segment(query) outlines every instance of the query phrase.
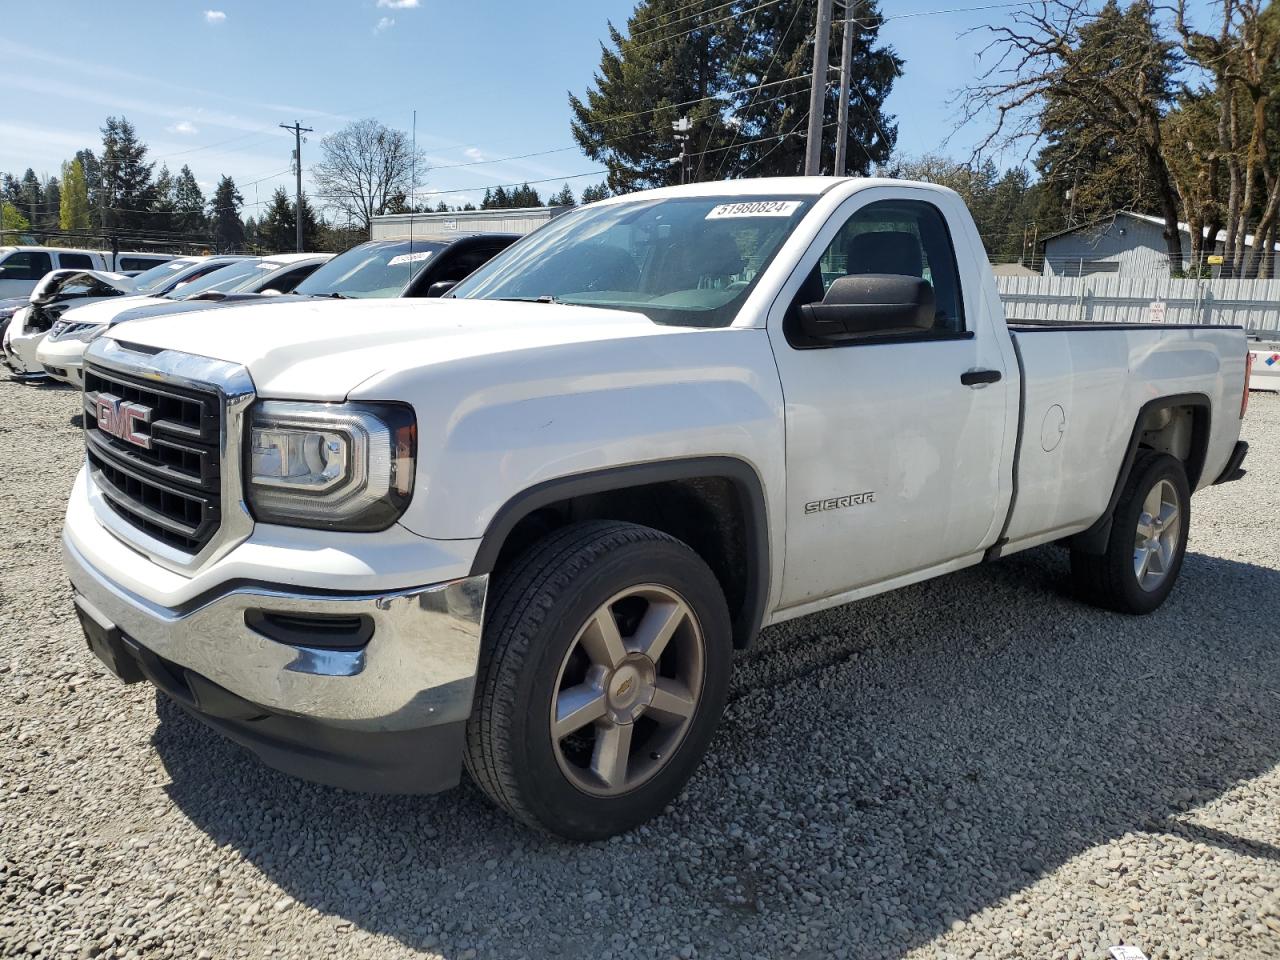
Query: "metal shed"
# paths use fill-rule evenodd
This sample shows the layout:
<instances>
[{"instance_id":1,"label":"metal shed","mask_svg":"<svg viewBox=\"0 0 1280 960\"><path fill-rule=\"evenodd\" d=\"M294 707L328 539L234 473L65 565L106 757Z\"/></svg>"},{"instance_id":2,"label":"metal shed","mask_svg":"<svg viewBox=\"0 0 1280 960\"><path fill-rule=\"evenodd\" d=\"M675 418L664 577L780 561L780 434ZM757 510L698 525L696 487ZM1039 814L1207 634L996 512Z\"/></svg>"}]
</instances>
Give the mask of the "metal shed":
<instances>
[{"instance_id":1,"label":"metal shed","mask_svg":"<svg viewBox=\"0 0 1280 960\"><path fill-rule=\"evenodd\" d=\"M1108 275L1124 278L1147 278L1169 275L1169 258L1163 236L1164 221L1159 217L1127 211L1118 211L1111 216L1064 230L1041 239L1044 261L1043 273L1047 276L1074 277ZM1187 224L1179 223L1183 261L1180 270L1190 270L1191 235ZM1226 234L1220 231L1216 244L1205 243L1206 254L1221 253ZM1280 276L1280 245L1277 245L1271 277ZM1246 235L1245 246L1252 246L1255 238Z\"/></svg>"},{"instance_id":2,"label":"metal shed","mask_svg":"<svg viewBox=\"0 0 1280 960\"><path fill-rule=\"evenodd\" d=\"M371 224L371 240L401 239L446 240L462 234L475 233L507 233L526 234L573 208L557 206L553 207L518 208L467 211L384 215L374 217Z\"/></svg>"}]
</instances>

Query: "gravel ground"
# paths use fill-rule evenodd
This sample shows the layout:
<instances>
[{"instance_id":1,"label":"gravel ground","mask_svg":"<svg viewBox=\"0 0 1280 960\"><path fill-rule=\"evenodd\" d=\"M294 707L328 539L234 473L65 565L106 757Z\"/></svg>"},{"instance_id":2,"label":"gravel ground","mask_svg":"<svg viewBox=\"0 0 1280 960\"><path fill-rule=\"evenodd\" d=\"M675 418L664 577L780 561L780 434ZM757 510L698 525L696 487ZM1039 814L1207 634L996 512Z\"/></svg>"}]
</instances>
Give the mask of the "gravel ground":
<instances>
[{"instance_id":1,"label":"gravel ground","mask_svg":"<svg viewBox=\"0 0 1280 960\"><path fill-rule=\"evenodd\" d=\"M1252 445L1247 479L1197 496L1190 552L1174 597L1153 617L1133 619L1081 607L1064 592L1065 556L1052 547L773 629L737 661L732 702L710 756L678 805L648 826L604 844L571 846L530 836L487 806L470 786L436 798L369 798L304 784L268 770L140 685L122 688L83 647L56 550L65 496L81 455L71 391L0 383L0 955L132 957L745 957L1097 957L1112 943L1135 943L1153 958L1280 957L1280 480L1280 398L1255 394L1245 432Z\"/></svg>"}]
</instances>

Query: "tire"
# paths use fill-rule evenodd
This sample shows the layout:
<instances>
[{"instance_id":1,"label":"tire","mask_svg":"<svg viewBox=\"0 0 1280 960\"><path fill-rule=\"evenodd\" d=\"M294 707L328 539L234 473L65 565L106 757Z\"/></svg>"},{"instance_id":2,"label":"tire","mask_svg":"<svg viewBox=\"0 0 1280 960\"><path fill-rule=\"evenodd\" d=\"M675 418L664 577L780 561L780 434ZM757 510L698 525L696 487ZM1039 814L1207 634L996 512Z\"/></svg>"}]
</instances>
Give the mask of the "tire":
<instances>
[{"instance_id":1,"label":"tire","mask_svg":"<svg viewBox=\"0 0 1280 960\"><path fill-rule=\"evenodd\" d=\"M536 543L496 580L490 594L474 707L467 725L465 766L473 781L499 806L528 826L572 840L597 840L625 831L659 814L691 776L708 747L725 705L732 662L731 624L723 592L707 564L684 543L654 529L622 522L592 521L561 528Z\"/></svg>"},{"instance_id":2,"label":"tire","mask_svg":"<svg viewBox=\"0 0 1280 960\"><path fill-rule=\"evenodd\" d=\"M1088 603L1119 612L1138 615L1152 613L1167 599L1175 584L1185 555L1190 519L1190 492L1183 463L1171 455L1145 450L1138 455L1114 511L1112 526L1105 552L1098 555L1071 550L1071 572L1077 595ZM1158 502L1163 520L1153 524L1147 510ZM1169 514L1170 506L1176 508L1176 514Z\"/></svg>"}]
</instances>

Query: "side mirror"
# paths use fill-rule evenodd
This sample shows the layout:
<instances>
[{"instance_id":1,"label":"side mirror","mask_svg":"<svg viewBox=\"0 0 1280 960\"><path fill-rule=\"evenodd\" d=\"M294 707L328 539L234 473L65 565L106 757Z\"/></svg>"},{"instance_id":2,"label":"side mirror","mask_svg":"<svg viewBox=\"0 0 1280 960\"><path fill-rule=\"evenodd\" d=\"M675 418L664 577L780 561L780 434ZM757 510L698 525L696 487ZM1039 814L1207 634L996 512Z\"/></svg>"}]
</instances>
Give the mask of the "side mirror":
<instances>
[{"instance_id":1,"label":"side mirror","mask_svg":"<svg viewBox=\"0 0 1280 960\"><path fill-rule=\"evenodd\" d=\"M923 279L907 275L867 274L845 276L835 281L822 302L803 305L799 308L801 329L806 336L816 341L835 343L858 339L918 333L933 328L936 315L936 301L933 287Z\"/></svg>"},{"instance_id":2,"label":"side mirror","mask_svg":"<svg viewBox=\"0 0 1280 960\"><path fill-rule=\"evenodd\" d=\"M275 296L281 296L282 292L273 288L270 288L260 291L260 295L272 297Z\"/></svg>"},{"instance_id":3,"label":"side mirror","mask_svg":"<svg viewBox=\"0 0 1280 960\"><path fill-rule=\"evenodd\" d=\"M430 285L427 290L425 296L427 298L438 298L442 297L452 289L456 285L458 281L438 281Z\"/></svg>"}]
</instances>

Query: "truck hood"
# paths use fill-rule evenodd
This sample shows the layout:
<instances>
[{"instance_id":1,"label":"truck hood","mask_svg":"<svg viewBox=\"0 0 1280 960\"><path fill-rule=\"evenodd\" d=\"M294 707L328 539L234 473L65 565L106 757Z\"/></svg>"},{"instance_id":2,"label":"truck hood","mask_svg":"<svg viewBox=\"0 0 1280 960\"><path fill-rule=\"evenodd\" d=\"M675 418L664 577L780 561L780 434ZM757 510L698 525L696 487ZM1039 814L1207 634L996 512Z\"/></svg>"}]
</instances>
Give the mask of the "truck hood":
<instances>
[{"instance_id":1,"label":"truck hood","mask_svg":"<svg viewBox=\"0 0 1280 960\"><path fill-rule=\"evenodd\" d=\"M115 322L125 311L143 306L176 305L174 301L163 298L158 298L136 295L127 295L71 307L64 315L64 319L79 323L110 324Z\"/></svg>"},{"instance_id":2,"label":"truck hood","mask_svg":"<svg viewBox=\"0 0 1280 960\"><path fill-rule=\"evenodd\" d=\"M239 363L248 369L260 396L305 400L342 400L358 385L379 374L432 366L466 359L591 341L680 334L689 330L659 325L634 312L557 304L449 299L391 299L383 300L316 300L233 305L180 317L159 317L135 320L112 328L107 336L125 342Z\"/></svg>"}]
</instances>

